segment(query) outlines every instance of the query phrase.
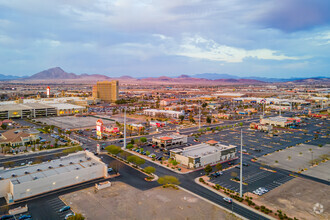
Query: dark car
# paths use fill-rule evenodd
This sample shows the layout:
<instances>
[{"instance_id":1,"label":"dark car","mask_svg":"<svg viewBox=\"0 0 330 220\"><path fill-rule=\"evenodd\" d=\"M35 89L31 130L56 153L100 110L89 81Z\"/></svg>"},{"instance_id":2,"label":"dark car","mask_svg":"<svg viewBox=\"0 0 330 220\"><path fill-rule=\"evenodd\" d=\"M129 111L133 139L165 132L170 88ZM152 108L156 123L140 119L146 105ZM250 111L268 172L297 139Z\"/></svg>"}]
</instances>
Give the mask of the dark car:
<instances>
[{"instance_id":1,"label":"dark car","mask_svg":"<svg viewBox=\"0 0 330 220\"><path fill-rule=\"evenodd\" d=\"M13 215L4 215L0 217L1 220L10 219L14 217Z\"/></svg>"},{"instance_id":2,"label":"dark car","mask_svg":"<svg viewBox=\"0 0 330 220\"><path fill-rule=\"evenodd\" d=\"M246 163L242 163L243 166L248 166L250 165Z\"/></svg>"}]
</instances>

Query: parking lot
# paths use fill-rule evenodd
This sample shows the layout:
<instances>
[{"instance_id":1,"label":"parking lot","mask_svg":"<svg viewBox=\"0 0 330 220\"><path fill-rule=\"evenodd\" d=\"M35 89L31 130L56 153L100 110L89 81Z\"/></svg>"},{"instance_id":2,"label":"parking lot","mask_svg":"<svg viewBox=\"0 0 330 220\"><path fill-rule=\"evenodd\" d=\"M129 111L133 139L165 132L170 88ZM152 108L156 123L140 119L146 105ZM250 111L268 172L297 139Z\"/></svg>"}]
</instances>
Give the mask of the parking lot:
<instances>
[{"instance_id":1,"label":"parking lot","mask_svg":"<svg viewBox=\"0 0 330 220\"><path fill-rule=\"evenodd\" d=\"M248 185L243 185L243 193L248 192L252 192L260 187L264 187L269 191L285 183L295 177L288 176L288 173L277 172L275 173L268 171L260 169L260 165L256 163L250 162L249 161L248 166L243 166L243 182ZM235 167L224 171L222 176L216 177L212 177L210 181L221 186L237 192L239 192L239 183L232 180L235 176L239 177L240 169ZM239 161L235 161L236 163Z\"/></svg>"},{"instance_id":2,"label":"parking lot","mask_svg":"<svg viewBox=\"0 0 330 220\"><path fill-rule=\"evenodd\" d=\"M70 129L87 128L94 127L96 126L96 122L99 118L91 117L87 116L87 117L63 116L65 117L56 117L40 118L36 120L39 121L43 123L46 123L50 125L54 125L63 129ZM103 120L104 125L114 124L116 122L108 120Z\"/></svg>"},{"instance_id":3,"label":"parking lot","mask_svg":"<svg viewBox=\"0 0 330 220\"><path fill-rule=\"evenodd\" d=\"M285 130L280 132L275 136L271 137L266 133L249 129L248 127L237 127L232 129L228 129L220 131L216 131L198 137L198 142L195 141L195 137L193 136L188 137L188 145L193 145L210 140L215 140L227 145L232 144L240 147L240 130L243 129L243 151L245 152L243 155L243 162L250 165L247 167L243 166L243 181L248 184L243 186L243 192L251 192L260 187L264 187L271 190L285 183L295 177L289 176L290 172L286 170L285 162L283 167L278 167L284 169L283 172L272 172L261 169L260 170L261 164L266 161L261 160L256 163L251 161L251 159L260 157L266 154L271 155L269 157L277 153L276 151L285 152L287 147L302 143L309 142L308 144L314 144L313 149L317 148L325 150L318 154L323 154L328 148L325 147L321 148L315 145L328 142L327 131L324 127L327 122L322 121L324 124L320 126L320 120L312 119L309 119L306 124L300 126L299 129L289 131ZM231 174L234 173L239 176L239 169L233 168L222 173L224 173L221 177L213 178L211 181L222 186L235 191L239 192L239 183L231 180L235 174ZM155 149L150 146L142 146L144 150L154 154L168 158L169 156L159 149ZM288 156L281 156L281 160L287 160ZM224 163L223 168L228 167L228 164ZM237 160L232 162L236 165L239 161ZM306 153L306 157L310 158L310 154ZM323 172L327 169L321 169L320 173ZM314 140L316 134L318 134L318 138ZM180 147L185 147L185 145Z\"/></svg>"}]
</instances>

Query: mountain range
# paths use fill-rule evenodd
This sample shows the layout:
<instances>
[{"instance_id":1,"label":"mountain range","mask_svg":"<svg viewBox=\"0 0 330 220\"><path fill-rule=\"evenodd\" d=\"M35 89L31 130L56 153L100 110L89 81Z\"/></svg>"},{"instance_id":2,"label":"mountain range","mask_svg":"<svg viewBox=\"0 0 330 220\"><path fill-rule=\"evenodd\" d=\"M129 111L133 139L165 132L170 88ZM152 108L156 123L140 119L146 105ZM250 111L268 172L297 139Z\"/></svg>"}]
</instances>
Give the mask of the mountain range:
<instances>
[{"instance_id":1,"label":"mountain range","mask_svg":"<svg viewBox=\"0 0 330 220\"><path fill-rule=\"evenodd\" d=\"M275 82L293 82L302 83L325 82L329 82L330 79L326 77L300 78L281 79L277 78L257 77L240 77L233 75L227 74L207 73L191 75L182 75L175 77L170 77L164 76L158 77L154 77L134 78L130 76L113 77L109 77L104 75L98 74L82 74L78 75L74 73L69 73L65 71L59 67L54 67L26 77L8 76L0 74L0 80L17 80L42 81L49 80L58 81L62 80L71 81L96 81L103 80L118 79L122 81L130 83L130 82L157 83L157 84L162 83L168 83L178 84L182 83L191 84L213 84L211 85L220 84L255 84Z\"/></svg>"}]
</instances>

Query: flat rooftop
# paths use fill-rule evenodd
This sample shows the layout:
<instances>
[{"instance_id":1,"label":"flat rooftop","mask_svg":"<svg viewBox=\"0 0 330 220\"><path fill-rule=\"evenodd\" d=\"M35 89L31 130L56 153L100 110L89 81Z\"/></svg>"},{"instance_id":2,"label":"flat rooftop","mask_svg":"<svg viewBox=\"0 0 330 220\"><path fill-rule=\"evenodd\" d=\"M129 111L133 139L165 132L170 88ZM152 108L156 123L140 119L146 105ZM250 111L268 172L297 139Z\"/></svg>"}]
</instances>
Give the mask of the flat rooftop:
<instances>
[{"instance_id":1,"label":"flat rooftop","mask_svg":"<svg viewBox=\"0 0 330 220\"><path fill-rule=\"evenodd\" d=\"M86 152L77 152L77 153L66 156L59 159L53 160L48 162L44 162L40 164L30 165L9 169L0 170L0 174L1 180L9 179L14 185L35 180L37 179L44 178L54 175L57 175L61 173L70 172L75 171L73 170L83 169L87 167L103 164L103 162L98 161L91 158L87 156Z\"/></svg>"},{"instance_id":2,"label":"flat rooftop","mask_svg":"<svg viewBox=\"0 0 330 220\"><path fill-rule=\"evenodd\" d=\"M218 152L229 149L234 148L236 148L236 146L232 145L225 145L218 143L218 144L213 146L209 144L205 143L202 143L200 144L184 148L182 150L180 149L173 149L172 151L176 153L180 153L181 152L183 156L188 157L192 157L194 158L201 157Z\"/></svg>"},{"instance_id":3,"label":"flat rooftop","mask_svg":"<svg viewBox=\"0 0 330 220\"><path fill-rule=\"evenodd\" d=\"M186 135L181 135L173 134L169 134L171 135L162 136L154 137L161 140L167 140L176 139L180 139L184 137L186 137Z\"/></svg>"}]
</instances>

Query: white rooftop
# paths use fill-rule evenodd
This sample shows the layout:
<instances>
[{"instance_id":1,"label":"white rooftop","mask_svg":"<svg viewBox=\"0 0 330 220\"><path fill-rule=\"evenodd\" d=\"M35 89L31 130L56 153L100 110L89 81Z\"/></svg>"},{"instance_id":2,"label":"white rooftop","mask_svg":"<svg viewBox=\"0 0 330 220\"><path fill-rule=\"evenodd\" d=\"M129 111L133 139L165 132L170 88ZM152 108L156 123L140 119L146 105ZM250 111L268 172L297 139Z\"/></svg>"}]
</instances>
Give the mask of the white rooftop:
<instances>
[{"instance_id":1,"label":"white rooftop","mask_svg":"<svg viewBox=\"0 0 330 220\"><path fill-rule=\"evenodd\" d=\"M197 157L201 157L219 152L225 150L233 148L236 148L236 146L232 145L227 146L219 143L215 145L214 146L206 143L202 143L200 144L184 148L182 150L180 149L173 149L172 151L176 153L181 153L183 156L197 158Z\"/></svg>"},{"instance_id":2,"label":"white rooftop","mask_svg":"<svg viewBox=\"0 0 330 220\"><path fill-rule=\"evenodd\" d=\"M0 174L1 180L9 179L13 184L19 184L25 182L32 181L36 179L44 178L66 172L71 172L78 169L83 169L87 167L92 166L103 164L103 162L98 161L91 158L87 156L85 152L77 152L77 153L66 156L59 159L53 160L48 162L44 162L40 164L30 165L9 169L0 170Z\"/></svg>"}]
</instances>

